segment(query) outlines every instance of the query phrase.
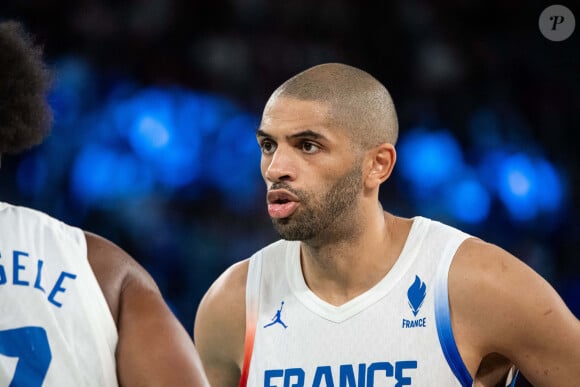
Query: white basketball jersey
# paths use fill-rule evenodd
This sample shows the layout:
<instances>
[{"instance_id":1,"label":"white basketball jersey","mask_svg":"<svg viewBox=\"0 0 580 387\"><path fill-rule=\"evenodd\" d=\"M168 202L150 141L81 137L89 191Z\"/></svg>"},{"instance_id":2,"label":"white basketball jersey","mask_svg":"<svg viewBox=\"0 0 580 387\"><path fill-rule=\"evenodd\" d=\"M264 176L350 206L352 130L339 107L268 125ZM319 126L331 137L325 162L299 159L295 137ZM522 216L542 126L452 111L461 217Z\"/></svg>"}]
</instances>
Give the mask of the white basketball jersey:
<instances>
[{"instance_id":1,"label":"white basketball jersey","mask_svg":"<svg viewBox=\"0 0 580 387\"><path fill-rule=\"evenodd\" d=\"M451 328L447 287L447 275L453 257L458 247L469 235L443 224L417 216L399 258L385 277L372 288L341 306L334 306L320 299L305 285L300 264L300 242L278 241L254 254L250 259L246 293L247 314L245 356L240 386L299 387L305 386L366 387L391 386L472 386L472 378L459 355Z\"/></svg>"},{"instance_id":2,"label":"white basketball jersey","mask_svg":"<svg viewBox=\"0 0 580 387\"><path fill-rule=\"evenodd\" d=\"M118 336L115 324L103 294L88 262L85 236L82 230L67 225L45 214L26 208L13 206L0 202L0 387L80 386L117 386L115 355Z\"/></svg>"}]
</instances>

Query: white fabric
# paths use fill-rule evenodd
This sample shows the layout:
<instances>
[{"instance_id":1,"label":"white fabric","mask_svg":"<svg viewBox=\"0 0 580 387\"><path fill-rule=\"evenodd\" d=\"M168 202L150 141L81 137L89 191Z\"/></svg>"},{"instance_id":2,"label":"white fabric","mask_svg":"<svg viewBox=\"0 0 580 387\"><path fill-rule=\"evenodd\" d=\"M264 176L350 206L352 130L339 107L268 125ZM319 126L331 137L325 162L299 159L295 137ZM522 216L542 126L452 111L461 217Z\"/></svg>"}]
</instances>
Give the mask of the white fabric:
<instances>
[{"instance_id":1,"label":"white fabric","mask_svg":"<svg viewBox=\"0 0 580 387\"><path fill-rule=\"evenodd\" d=\"M33 379L24 379L26 387L53 386L117 386L115 359L117 332L112 316L87 259L86 241L82 230L67 225L40 212L0 202L0 387L8 386L15 377L16 363L24 365L28 362L38 371L26 371L23 375ZM42 362L34 359L34 354L45 353L50 347L50 357L45 377L38 377L44 372ZM38 332L44 330L47 342L41 338L27 336L31 330ZM17 330L16 340L10 341L7 334ZM11 351L27 354L19 356L5 356ZM33 380L42 380L42 384L33 384Z\"/></svg>"},{"instance_id":2,"label":"white fabric","mask_svg":"<svg viewBox=\"0 0 580 387\"><path fill-rule=\"evenodd\" d=\"M458 247L469 235L443 224L424 218L416 217L400 257L385 277L371 289L341 306L334 306L317 297L306 285L301 271L299 242L278 241L254 254L250 260L247 289L248 323L255 324L255 335L251 358L247 386L406 386L461 386L460 382L454 374L442 350L435 319L435 289L438 281L446 284L449 265ZM426 289L423 301L421 295L422 283ZM456 345L451 335L451 347ZM460 366L465 367L459 357ZM257 310L251 310L253 304Z\"/></svg>"}]
</instances>

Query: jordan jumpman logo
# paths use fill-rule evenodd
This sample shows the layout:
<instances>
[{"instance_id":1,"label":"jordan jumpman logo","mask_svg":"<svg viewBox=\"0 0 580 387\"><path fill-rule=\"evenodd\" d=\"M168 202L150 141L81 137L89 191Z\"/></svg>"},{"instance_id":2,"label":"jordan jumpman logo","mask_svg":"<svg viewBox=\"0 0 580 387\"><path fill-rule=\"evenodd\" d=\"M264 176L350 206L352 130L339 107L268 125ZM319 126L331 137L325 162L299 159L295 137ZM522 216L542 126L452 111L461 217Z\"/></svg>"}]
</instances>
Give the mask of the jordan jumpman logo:
<instances>
[{"instance_id":1,"label":"jordan jumpman logo","mask_svg":"<svg viewBox=\"0 0 580 387\"><path fill-rule=\"evenodd\" d=\"M275 314L270 323L264 325L264 328L274 325L277 323L281 324L286 330L287 326L281 319L281 314L284 303L282 300L280 309L277 310Z\"/></svg>"}]
</instances>

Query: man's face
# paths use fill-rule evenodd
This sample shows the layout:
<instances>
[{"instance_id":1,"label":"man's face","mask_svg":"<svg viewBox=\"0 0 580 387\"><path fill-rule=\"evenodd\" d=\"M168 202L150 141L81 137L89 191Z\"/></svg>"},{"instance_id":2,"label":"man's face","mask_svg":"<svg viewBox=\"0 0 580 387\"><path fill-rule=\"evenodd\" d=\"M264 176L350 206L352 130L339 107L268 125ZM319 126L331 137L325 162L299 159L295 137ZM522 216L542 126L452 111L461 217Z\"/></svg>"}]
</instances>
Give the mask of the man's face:
<instances>
[{"instance_id":1,"label":"man's face","mask_svg":"<svg viewBox=\"0 0 580 387\"><path fill-rule=\"evenodd\" d=\"M267 200L269 214L275 228L282 238L289 240L309 240L345 227L349 221L353 221L358 197L362 189L362 177L361 162L353 150L350 137L344 129L331 126L327 118L328 106L323 103L276 96L266 105L257 137L262 151L261 170L268 189Z\"/></svg>"}]
</instances>

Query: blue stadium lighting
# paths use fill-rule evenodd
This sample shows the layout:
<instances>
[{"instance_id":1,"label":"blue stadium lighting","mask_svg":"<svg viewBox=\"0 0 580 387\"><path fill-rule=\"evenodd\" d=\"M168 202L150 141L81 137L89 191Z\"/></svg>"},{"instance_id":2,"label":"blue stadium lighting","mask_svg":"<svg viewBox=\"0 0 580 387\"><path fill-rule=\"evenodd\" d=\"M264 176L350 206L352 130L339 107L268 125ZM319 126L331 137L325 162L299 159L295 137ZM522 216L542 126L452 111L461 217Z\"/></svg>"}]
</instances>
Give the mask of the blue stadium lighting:
<instances>
[{"instance_id":1,"label":"blue stadium lighting","mask_svg":"<svg viewBox=\"0 0 580 387\"><path fill-rule=\"evenodd\" d=\"M538 159L535 164L538 177L538 179L541 183L542 188L538 190L538 204L542 210L550 212L555 212L560 209L564 200L564 184L562 179L553 165L545 159Z\"/></svg>"},{"instance_id":2,"label":"blue stadium lighting","mask_svg":"<svg viewBox=\"0 0 580 387\"><path fill-rule=\"evenodd\" d=\"M504 161L507 157L507 153L502 150L496 150L494 151L485 153L479 162L477 168L479 179L489 190L494 192L498 191L499 172Z\"/></svg>"},{"instance_id":3,"label":"blue stadium lighting","mask_svg":"<svg viewBox=\"0 0 580 387\"><path fill-rule=\"evenodd\" d=\"M187 94L177 89L169 89L151 88L140 91L130 98L126 100L117 101L110 114L118 133L127 140L135 153L143 162L142 167L151 169L160 183L169 188L177 188L187 185L195 179L199 172L199 151L201 134L194 117L195 101L191 97L192 93Z\"/></svg>"},{"instance_id":4,"label":"blue stadium lighting","mask_svg":"<svg viewBox=\"0 0 580 387\"><path fill-rule=\"evenodd\" d=\"M484 148L493 148L501 145L501 130L498 116L492 109L483 107L475 111L471 116L468 124L468 128L471 135L472 140L477 147Z\"/></svg>"},{"instance_id":5,"label":"blue stadium lighting","mask_svg":"<svg viewBox=\"0 0 580 387\"><path fill-rule=\"evenodd\" d=\"M129 99L116 101L114 108L109 112L111 120L122 137L126 137L134 151L142 158L155 160L165 151L164 147L171 147L170 143L177 129L172 120L173 101L170 93L160 89L147 89L137 93Z\"/></svg>"},{"instance_id":6,"label":"blue stadium lighting","mask_svg":"<svg viewBox=\"0 0 580 387\"><path fill-rule=\"evenodd\" d=\"M73 194L84 203L98 206L104 204L104 200L143 195L151 191L153 184L153 177L146 168L141 167L138 160L131 154L117 152L112 149L98 145L88 145L81 150L72 168L71 184Z\"/></svg>"},{"instance_id":7,"label":"blue stadium lighting","mask_svg":"<svg viewBox=\"0 0 580 387\"><path fill-rule=\"evenodd\" d=\"M19 191L27 195L34 196L42 193L47 183L48 176L47 163L42 154L34 152L20 162L17 169L17 183Z\"/></svg>"},{"instance_id":8,"label":"blue stadium lighting","mask_svg":"<svg viewBox=\"0 0 580 387\"><path fill-rule=\"evenodd\" d=\"M145 114L137 120L137 127L135 131L136 136L135 137L142 140L142 145L154 149L163 148L169 144L170 137L170 133L165 124L151 115Z\"/></svg>"},{"instance_id":9,"label":"blue stadium lighting","mask_svg":"<svg viewBox=\"0 0 580 387\"><path fill-rule=\"evenodd\" d=\"M541 213L552 213L560 210L563 204L565 193L564 180L555 167L548 161L540 157L533 157L522 153L516 154L509 154L503 150L486 154L478 167L482 183L487 187L497 192L498 197L506 207L514 220L521 221L532 220Z\"/></svg>"},{"instance_id":10,"label":"blue stadium lighting","mask_svg":"<svg viewBox=\"0 0 580 387\"><path fill-rule=\"evenodd\" d=\"M533 219L538 214L538 177L533 162L528 155L521 154L516 154L508 157L504 160L499 170L498 191L499 196L514 219L520 221L527 221Z\"/></svg>"},{"instance_id":11,"label":"blue stadium lighting","mask_svg":"<svg viewBox=\"0 0 580 387\"><path fill-rule=\"evenodd\" d=\"M116 93L91 125L96 145L84 148L76 160L73 175L73 193L90 201L127 197L127 193L159 189L167 193L189 186L197 190L203 189L202 184L206 184L220 191L229 198L236 197L227 204L240 209L246 208L255 199L256 189L260 182L259 165L260 152L255 141L255 132L260 118L236 108L234 104L226 99L204 94L198 94L182 89L147 88ZM143 182L135 181L136 178L144 178ZM182 192L192 192L188 188Z\"/></svg>"},{"instance_id":12,"label":"blue stadium lighting","mask_svg":"<svg viewBox=\"0 0 580 387\"><path fill-rule=\"evenodd\" d=\"M398 148L398 153L400 161L399 166L402 176L411 181L417 190L433 188L453 178L463 167L463 158L460 146L455 138L449 132L444 130L433 132L429 132L422 128L414 128L401 138Z\"/></svg>"},{"instance_id":13,"label":"blue stadium lighting","mask_svg":"<svg viewBox=\"0 0 580 387\"><path fill-rule=\"evenodd\" d=\"M259 117L245 113L241 113L232 117L223 124L211 148L212 162L208 164L207 177L229 197L233 197L237 199L225 201L235 210L246 207L255 200L258 188L262 188L259 170L260 156L260 151L255 138L255 132L259 124Z\"/></svg>"},{"instance_id":14,"label":"blue stadium lighting","mask_svg":"<svg viewBox=\"0 0 580 387\"><path fill-rule=\"evenodd\" d=\"M259 120L257 116L246 114L238 114L230 119L220 128L212 148L214 163L208 166L211 173L211 178L219 185L226 189L230 187L240 187L240 184L247 184L249 176L255 175L259 175L260 151L255 138L255 132L259 124Z\"/></svg>"},{"instance_id":15,"label":"blue stadium lighting","mask_svg":"<svg viewBox=\"0 0 580 387\"><path fill-rule=\"evenodd\" d=\"M95 91L94 79L95 77L89 64L83 58L72 56L62 58L54 65L56 74L54 86L49 97L49 101L54 113L56 125L73 125L80 115L82 110L84 101L89 101L94 97ZM79 98L82 94L83 98Z\"/></svg>"},{"instance_id":16,"label":"blue stadium lighting","mask_svg":"<svg viewBox=\"0 0 580 387\"><path fill-rule=\"evenodd\" d=\"M453 183L446 192L445 199L450 213L457 219L466 223L479 223L485 220L489 214L491 201L490 195L483 185L477 179L471 178L466 178Z\"/></svg>"}]
</instances>

